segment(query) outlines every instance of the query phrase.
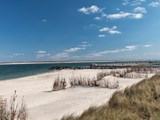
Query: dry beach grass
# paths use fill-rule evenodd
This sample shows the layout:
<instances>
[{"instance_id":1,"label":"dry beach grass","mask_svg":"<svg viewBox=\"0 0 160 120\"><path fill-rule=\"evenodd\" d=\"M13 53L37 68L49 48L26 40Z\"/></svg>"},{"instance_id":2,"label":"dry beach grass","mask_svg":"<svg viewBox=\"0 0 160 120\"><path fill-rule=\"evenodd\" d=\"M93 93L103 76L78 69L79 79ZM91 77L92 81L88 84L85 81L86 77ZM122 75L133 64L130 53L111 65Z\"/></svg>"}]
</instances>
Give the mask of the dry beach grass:
<instances>
[{"instance_id":1,"label":"dry beach grass","mask_svg":"<svg viewBox=\"0 0 160 120\"><path fill-rule=\"evenodd\" d=\"M160 118L160 75L156 75L149 79L146 79L130 87L129 87L122 91L118 91L114 93L108 103L99 107L91 107L80 115L80 116L75 117L74 115L66 116L63 117L62 120L159 120Z\"/></svg>"},{"instance_id":2,"label":"dry beach grass","mask_svg":"<svg viewBox=\"0 0 160 120\"><path fill-rule=\"evenodd\" d=\"M27 120L28 116L27 108L25 103L23 99L22 100L21 104L19 105L16 100L17 96L16 93L16 91L12 97L11 96L10 103L8 103L7 99L5 99L2 97L0 97L0 120Z\"/></svg>"},{"instance_id":3,"label":"dry beach grass","mask_svg":"<svg viewBox=\"0 0 160 120\"><path fill-rule=\"evenodd\" d=\"M10 96L13 95L14 90L16 90L18 95L17 102L21 102L21 101L24 95L25 99L25 100L27 104L27 109L29 113L28 120L52 120L54 116L57 120L61 119L64 115L66 115L74 113L74 115L79 115L82 113L91 106L98 106L103 105L108 102L108 101L112 95L116 90L117 89L111 89L100 87L88 87L93 79L91 78L96 78L98 73L103 72L109 72L114 70L83 69L84 70L64 70L46 73L38 75L31 76L20 78L4 81L0 81L0 91L1 91L0 95L9 100L10 100ZM68 80L77 81L72 83L78 83L76 82L83 78L83 83L82 81L80 86L76 84L76 87L72 87L64 90L59 90L52 92L51 91L53 88L53 80L59 79L63 79L62 84L64 81L64 77L68 87ZM123 89L128 86L132 85L141 81L144 78L126 78L119 77L115 78L119 81L119 85L118 89ZM86 80L90 81L89 83L84 81L88 81Z\"/></svg>"},{"instance_id":4,"label":"dry beach grass","mask_svg":"<svg viewBox=\"0 0 160 120\"><path fill-rule=\"evenodd\" d=\"M56 91L61 90L75 86L79 86L96 87L102 87L115 89L118 88L119 84L119 80L118 82L117 77L124 78L148 78L148 74L147 71L151 71L152 70L145 68L147 69L140 68L136 67L138 68L133 67L135 68L118 69L107 71L102 71L96 74L96 77L93 77L91 78L87 76L74 76L74 75L68 79L66 78L61 78L59 75L58 77L54 79L52 90L52 91Z\"/></svg>"}]
</instances>

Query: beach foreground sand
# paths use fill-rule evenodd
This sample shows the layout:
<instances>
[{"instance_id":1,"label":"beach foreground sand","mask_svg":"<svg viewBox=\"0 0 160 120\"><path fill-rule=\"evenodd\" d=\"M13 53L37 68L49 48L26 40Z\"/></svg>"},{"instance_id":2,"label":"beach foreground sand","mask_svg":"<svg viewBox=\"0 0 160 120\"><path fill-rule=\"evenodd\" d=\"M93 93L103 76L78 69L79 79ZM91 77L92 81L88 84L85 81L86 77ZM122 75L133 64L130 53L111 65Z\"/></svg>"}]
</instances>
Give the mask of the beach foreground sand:
<instances>
[{"instance_id":1,"label":"beach foreground sand","mask_svg":"<svg viewBox=\"0 0 160 120\"><path fill-rule=\"evenodd\" d=\"M38 75L9 80L4 81L0 81L0 95L4 96L4 98L8 98L9 99L16 89L18 97L18 101L22 99L23 95L27 104L29 115L29 120L53 120L53 118L58 119L58 120L63 116L65 115L74 113L75 115L80 114L85 110L91 106L96 106L101 105L107 103L107 102L111 96L117 89L100 88L90 87L75 87L53 92L51 92L54 79L58 77L66 78L66 79L74 76L75 77L88 77L92 78L96 77L97 73L104 71L105 70L95 70L86 69L82 70L64 70L46 73ZM143 78L130 79L126 78L118 78L119 82L119 86L118 90L125 88L127 86L132 85L142 80Z\"/></svg>"}]
</instances>

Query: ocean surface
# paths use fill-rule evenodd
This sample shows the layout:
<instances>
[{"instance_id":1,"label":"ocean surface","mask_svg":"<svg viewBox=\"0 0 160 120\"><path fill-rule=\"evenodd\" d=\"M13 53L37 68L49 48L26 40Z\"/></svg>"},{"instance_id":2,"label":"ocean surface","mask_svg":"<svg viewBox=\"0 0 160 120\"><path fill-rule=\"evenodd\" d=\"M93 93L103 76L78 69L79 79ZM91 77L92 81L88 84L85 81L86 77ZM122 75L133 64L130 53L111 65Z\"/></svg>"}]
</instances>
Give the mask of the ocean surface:
<instances>
[{"instance_id":1,"label":"ocean surface","mask_svg":"<svg viewBox=\"0 0 160 120\"><path fill-rule=\"evenodd\" d=\"M71 67L81 67L88 66L92 64L91 62L87 63L50 63L46 64L48 63L40 64L20 64L4 65L0 65L0 80L6 80L16 78L23 77L27 76L34 75L47 72L51 71L48 69L55 66L68 67L68 66ZM107 64L122 63L126 63L126 62L93 62L96 64ZM160 64L156 64L156 66L160 65ZM127 64L128 63L130 62L127 62Z\"/></svg>"},{"instance_id":2,"label":"ocean surface","mask_svg":"<svg viewBox=\"0 0 160 120\"><path fill-rule=\"evenodd\" d=\"M47 72L51 71L48 69L55 66L68 67L66 66L73 67L81 67L91 65L91 63L62 63L50 64L52 63L46 64L46 63L44 64L18 64L14 65L16 64L12 65L0 65L0 80L4 80L16 78L23 77L27 76L34 75Z\"/></svg>"}]
</instances>

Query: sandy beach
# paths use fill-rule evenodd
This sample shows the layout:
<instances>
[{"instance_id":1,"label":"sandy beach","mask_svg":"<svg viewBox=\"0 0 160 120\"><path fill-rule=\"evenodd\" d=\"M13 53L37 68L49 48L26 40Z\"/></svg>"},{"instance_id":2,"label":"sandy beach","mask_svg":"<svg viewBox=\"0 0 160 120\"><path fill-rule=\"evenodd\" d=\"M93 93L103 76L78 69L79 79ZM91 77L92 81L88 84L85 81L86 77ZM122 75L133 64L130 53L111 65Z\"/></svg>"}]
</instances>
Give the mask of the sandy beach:
<instances>
[{"instance_id":1,"label":"sandy beach","mask_svg":"<svg viewBox=\"0 0 160 120\"><path fill-rule=\"evenodd\" d=\"M18 100L21 100L23 96L27 104L29 115L29 120L49 120L58 119L58 120L63 116L65 115L74 113L76 115L81 113L85 110L91 106L98 106L107 103L107 102L112 95L117 89L100 88L92 87L74 87L54 92L51 92L53 83L55 78L60 77L68 79L73 76L94 78L98 75L96 74L105 70L83 69L85 70L64 70L46 73L43 74L26 77L8 80L0 81L0 95L4 96L4 98L8 98L9 99L16 89L18 97ZM119 81L119 86L118 90L125 88L127 86L132 85L142 80L143 78L130 79L126 78L117 78Z\"/></svg>"}]
</instances>

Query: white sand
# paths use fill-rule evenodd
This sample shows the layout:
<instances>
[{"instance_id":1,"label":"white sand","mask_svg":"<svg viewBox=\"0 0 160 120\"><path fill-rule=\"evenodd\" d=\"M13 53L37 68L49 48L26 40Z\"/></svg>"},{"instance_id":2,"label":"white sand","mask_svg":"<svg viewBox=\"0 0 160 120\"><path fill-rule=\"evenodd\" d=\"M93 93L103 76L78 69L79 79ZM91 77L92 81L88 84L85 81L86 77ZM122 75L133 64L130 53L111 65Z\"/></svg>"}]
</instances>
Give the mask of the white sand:
<instances>
[{"instance_id":1,"label":"white sand","mask_svg":"<svg viewBox=\"0 0 160 120\"><path fill-rule=\"evenodd\" d=\"M0 94L9 99L12 94L13 96L13 94L15 90L17 91L18 99L21 99L23 95L26 101L29 112L29 120L53 120L53 118L59 119L64 115L73 113L78 114L82 113L85 110L89 107L95 105L93 106L101 105L107 102L111 96L116 90L116 89L99 88L89 87L90 88L84 87L79 87L71 88L64 90L53 92L49 92L52 90L52 86L54 79L58 76L65 78L68 78L74 76L82 77L84 76L94 78L92 77L96 77L97 73L103 71L101 70L61 70L63 71L52 72L39 75L37 75L26 77L10 80L4 81L0 81ZM126 86L131 85L138 82L142 80L142 78L138 79L130 79L118 78L119 80L120 87L119 89L125 88Z\"/></svg>"}]
</instances>

